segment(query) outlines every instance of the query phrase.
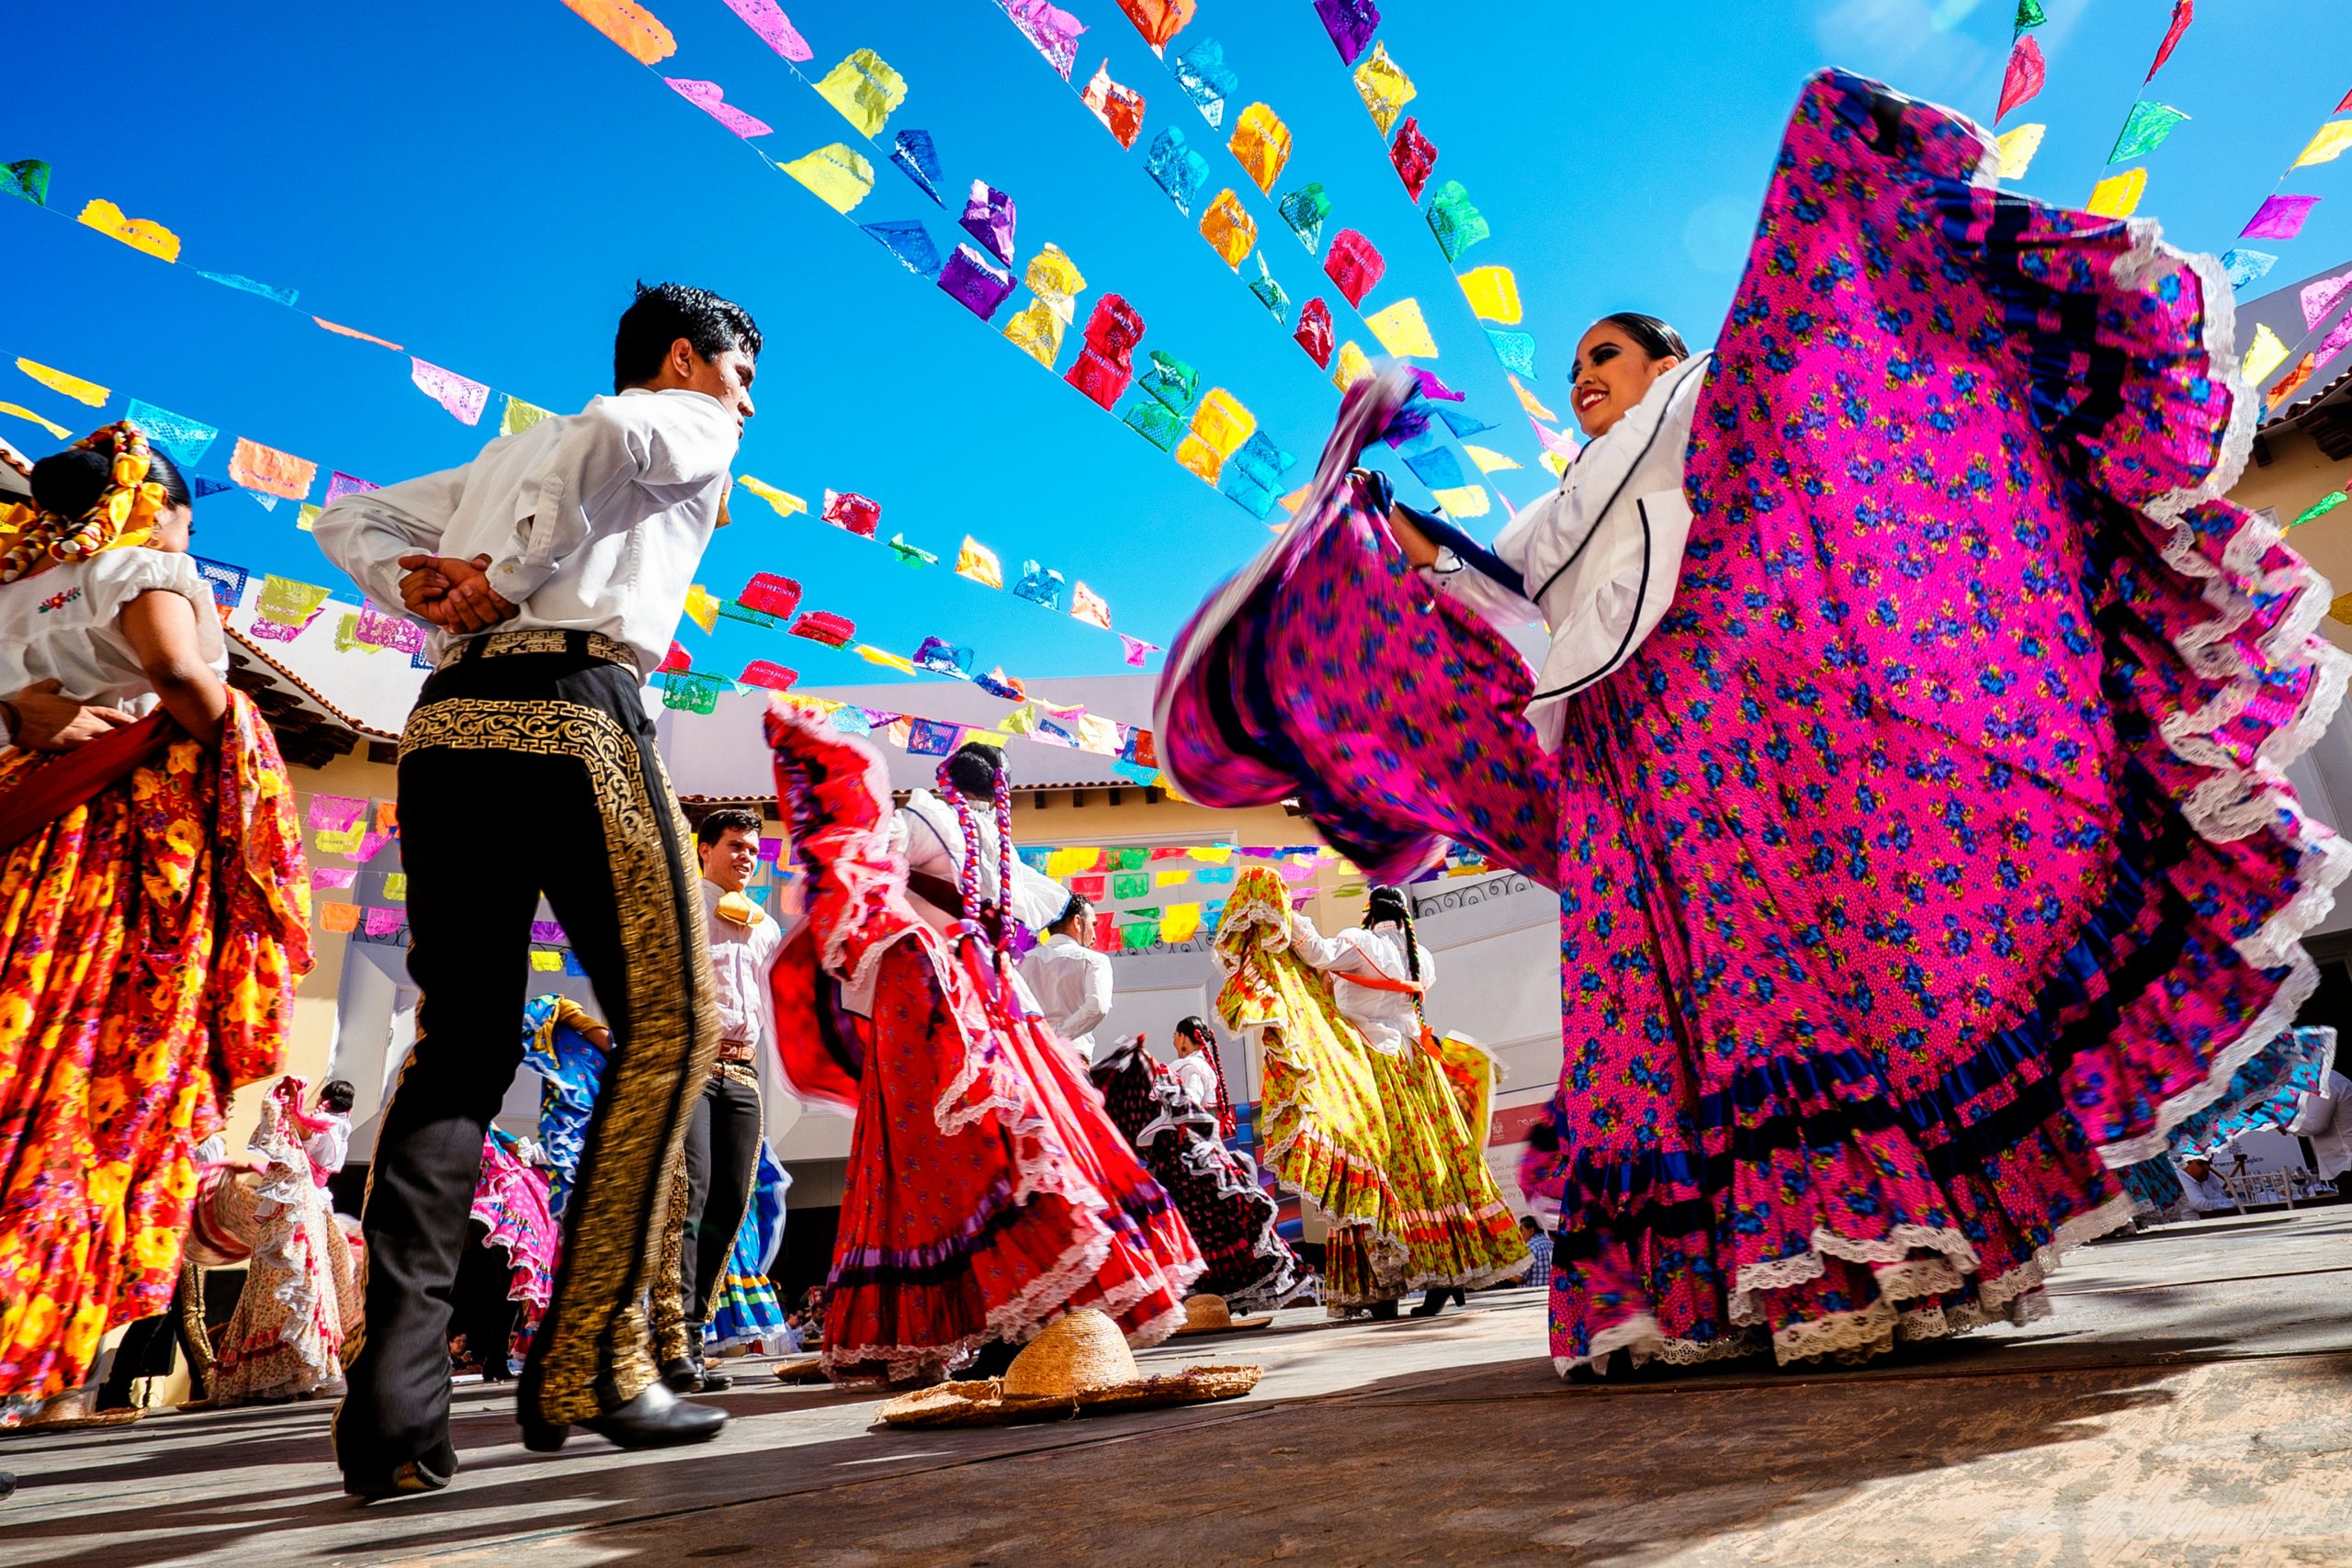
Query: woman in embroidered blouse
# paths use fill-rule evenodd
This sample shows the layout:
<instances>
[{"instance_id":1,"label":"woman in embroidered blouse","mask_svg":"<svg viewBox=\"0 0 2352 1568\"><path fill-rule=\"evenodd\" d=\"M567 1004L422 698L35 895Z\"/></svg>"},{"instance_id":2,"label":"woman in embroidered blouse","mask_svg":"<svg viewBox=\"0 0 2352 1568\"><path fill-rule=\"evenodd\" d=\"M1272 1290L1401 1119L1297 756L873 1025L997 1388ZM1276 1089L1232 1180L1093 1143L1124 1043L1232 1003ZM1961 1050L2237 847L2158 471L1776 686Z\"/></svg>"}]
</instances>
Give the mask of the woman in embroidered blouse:
<instances>
[{"instance_id":1,"label":"woman in embroidered blouse","mask_svg":"<svg viewBox=\"0 0 2352 1568\"><path fill-rule=\"evenodd\" d=\"M2227 502L2261 410L2238 379L2224 269L2164 245L2154 224L2066 212L1999 190L1991 138L1962 117L1838 72L1807 84L1781 147L1747 266L1708 355L1648 317L1604 317L1577 344L1571 408L1591 442L1488 548L1351 468L1371 440L1419 441L1434 415L1400 372L1353 388L1295 527L1206 604L1170 650L1155 736L1162 763L1189 797L1224 808L1292 798L1370 875L1402 880L1459 841L1560 893L1564 1055L1558 1090L1521 1172L1531 1201L1560 1212L1552 1287L1552 1353L1564 1373L1629 1359L1851 1356L2036 1313L2051 1259L2132 1217L2113 1170L2150 1157L2273 1045L2315 982L2299 937L2325 914L2352 851L2302 811L2280 769L2326 727L2347 661L2312 631L2328 593L2267 523ZM1502 631L1539 617L1551 634L1541 671L1529 671Z\"/></svg>"},{"instance_id":2,"label":"woman in embroidered blouse","mask_svg":"<svg viewBox=\"0 0 2352 1568\"><path fill-rule=\"evenodd\" d=\"M191 498L175 468L126 423L32 466L31 503L0 509L0 692L59 682L64 698L141 716L66 754L0 749L0 1082L11 1085L0 1111L0 1422L80 1383L106 1329L164 1310L175 1282L195 1181L194 1145L218 1128L229 1092L277 1072L295 986L310 966L308 890L286 773L272 737L248 701L224 684L225 650L210 592L187 555Z\"/></svg>"}]
</instances>

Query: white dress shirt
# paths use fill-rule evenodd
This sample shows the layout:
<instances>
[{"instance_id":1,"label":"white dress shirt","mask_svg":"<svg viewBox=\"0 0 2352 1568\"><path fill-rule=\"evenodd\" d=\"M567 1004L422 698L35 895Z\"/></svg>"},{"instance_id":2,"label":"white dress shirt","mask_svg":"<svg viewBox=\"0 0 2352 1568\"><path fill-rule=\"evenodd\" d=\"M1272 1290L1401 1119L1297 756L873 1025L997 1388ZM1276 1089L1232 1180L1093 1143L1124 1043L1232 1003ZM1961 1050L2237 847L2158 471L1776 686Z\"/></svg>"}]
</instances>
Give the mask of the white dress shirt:
<instances>
[{"instance_id":1,"label":"white dress shirt","mask_svg":"<svg viewBox=\"0 0 2352 1568\"><path fill-rule=\"evenodd\" d=\"M1216 1069L1205 1050L1178 1056L1170 1070L1191 1100L1201 1109L1215 1111L1217 1102Z\"/></svg>"},{"instance_id":2,"label":"white dress shirt","mask_svg":"<svg viewBox=\"0 0 2352 1568\"><path fill-rule=\"evenodd\" d=\"M548 418L516 434L494 439L470 464L336 500L313 523L319 547L382 609L401 615L400 555L419 552L458 558L490 556L489 585L519 609L495 630L549 628L601 632L629 646L641 672L650 675L665 656L729 488L729 469L741 441L735 416L716 400L692 389L633 389L592 400L579 414ZM461 638L430 628L426 651L434 659Z\"/></svg>"},{"instance_id":3,"label":"white dress shirt","mask_svg":"<svg viewBox=\"0 0 2352 1568\"><path fill-rule=\"evenodd\" d=\"M1092 1032L1109 1012L1113 998L1113 971L1108 956L1088 948L1066 934L1056 932L1028 954L1021 966L1044 1016L1059 1035L1091 1061L1096 1049Z\"/></svg>"},{"instance_id":4,"label":"white dress shirt","mask_svg":"<svg viewBox=\"0 0 2352 1568\"><path fill-rule=\"evenodd\" d=\"M2352 1167L2352 1080L2341 1072L2330 1071L2323 1091L2301 1095L2296 1113L2285 1131L2308 1140L2317 1161L2316 1175L2331 1180Z\"/></svg>"},{"instance_id":5,"label":"white dress shirt","mask_svg":"<svg viewBox=\"0 0 2352 1568\"><path fill-rule=\"evenodd\" d=\"M769 976L785 940L779 921L763 911L754 924L748 928L717 912L724 890L705 877L700 884L710 955L714 996L721 1021L721 1059L756 1062L761 1045L774 1035Z\"/></svg>"},{"instance_id":6,"label":"white dress shirt","mask_svg":"<svg viewBox=\"0 0 2352 1568\"><path fill-rule=\"evenodd\" d=\"M1560 743L1566 700L1615 669L1649 636L1672 603L1691 518L1683 492L1683 466L1707 355L1701 354L1660 376L1635 407L1581 451L1555 491L1524 507L1495 540L1493 553L1521 575L1524 593L1488 579L1447 549L1425 574L1435 586L1506 627L1542 621L1552 638L1527 713L1547 750Z\"/></svg>"},{"instance_id":7,"label":"white dress shirt","mask_svg":"<svg viewBox=\"0 0 2352 1568\"><path fill-rule=\"evenodd\" d=\"M1421 1023L1413 994L1351 983L1351 976L1375 975L1397 981L1411 981L1402 929L1386 925L1373 929L1352 926L1335 938L1324 938L1303 914L1294 910L1291 926L1291 949L1310 965L1331 975L1338 1010L1359 1029L1373 1046L1394 1057L1419 1040ZM1416 943L1419 966L1419 980L1425 985L1434 979L1434 961L1427 949Z\"/></svg>"}]
</instances>

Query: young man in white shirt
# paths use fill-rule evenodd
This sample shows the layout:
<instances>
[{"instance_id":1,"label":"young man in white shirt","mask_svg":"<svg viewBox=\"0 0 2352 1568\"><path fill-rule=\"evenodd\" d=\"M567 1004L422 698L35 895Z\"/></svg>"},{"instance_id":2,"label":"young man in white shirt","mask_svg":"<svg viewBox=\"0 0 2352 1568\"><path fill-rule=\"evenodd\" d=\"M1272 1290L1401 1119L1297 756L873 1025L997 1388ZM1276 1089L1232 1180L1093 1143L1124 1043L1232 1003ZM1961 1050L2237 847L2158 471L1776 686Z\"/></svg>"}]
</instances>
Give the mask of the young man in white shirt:
<instances>
[{"instance_id":1,"label":"young man in white shirt","mask_svg":"<svg viewBox=\"0 0 2352 1568\"><path fill-rule=\"evenodd\" d=\"M413 976L421 989L416 1045L383 1115L363 1223L369 1258L365 1337L334 1432L347 1491L369 1498L446 1486L457 1465L448 1432L448 1308L484 1136L519 1064L530 924L544 893L590 980L616 1040L564 1218L561 1261L516 1394L526 1446L551 1451L577 1422L628 1448L706 1440L725 1423L721 1411L680 1401L660 1380L640 1313L679 1148L719 1043L695 867L640 692L665 652L729 484L762 339L748 312L704 289L641 287L615 336L615 394L491 443L469 465L337 500L314 523L316 540L379 606L429 622L428 655L435 661L400 742L399 798Z\"/></svg>"},{"instance_id":2,"label":"young man in white shirt","mask_svg":"<svg viewBox=\"0 0 2352 1568\"><path fill-rule=\"evenodd\" d=\"M773 1049L769 975L783 946L782 927L743 891L759 861L761 818L748 809L728 807L705 817L696 831L713 995L721 1022L718 1058L692 1111L683 1152L684 1179L673 1190L673 1223L665 1228L662 1269L674 1272L679 1285L673 1308L666 1292L656 1292L653 1327L665 1382L676 1393L716 1392L731 1386L732 1377L705 1366L704 1331L710 1303L752 1196L764 1124L755 1054Z\"/></svg>"},{"instance_id":3,"label":"young man in white shirt","mask_svg":"<svg viewBox=\"0 0 2352 1568\"><path fill-rule=\"evenodd\" d=\"M1083 939L1091 928L1094 910L1084 897L1072 893L1060 916L1050 925L1046 940L1024 959L1022 968L1043 1014L1057 1033L1075 1049L1082 1062L1091 1063L1095 1046L1092 1032L1107 1015L1113 1001L1113 971L1108 956L1087 947Z\"/></svg>"}]
</instances>

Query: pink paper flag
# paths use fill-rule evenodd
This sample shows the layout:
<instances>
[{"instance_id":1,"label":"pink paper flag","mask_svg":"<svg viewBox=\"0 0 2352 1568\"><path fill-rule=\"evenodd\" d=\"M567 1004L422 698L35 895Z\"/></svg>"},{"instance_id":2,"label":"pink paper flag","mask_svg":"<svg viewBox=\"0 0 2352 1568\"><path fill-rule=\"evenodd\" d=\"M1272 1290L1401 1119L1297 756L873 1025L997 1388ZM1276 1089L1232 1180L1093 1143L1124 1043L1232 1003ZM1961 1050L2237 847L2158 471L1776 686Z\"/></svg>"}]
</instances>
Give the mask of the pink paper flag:
<instances>
[{"instance_id":1,"label":"pink paper flag","mask_svg":"<svg viewBox=\"0 0 2352 1568\"><path fill-rule=\"evenodd\" d=\"M2029 101L2041 92L2045 83L2046 66L2039 44L2030 33L2018 39L2008 60L1996 118L1996 122L2016 107Z\"/></svg>"},{"instance_id":2,"label":"pink paper flag","mask_svg":"<svg viewBox=\"0 0 2352 1568\"><path fill-rule=\"evenodd\" d=\"M2306 286L2301 290L2299 298L2307 330L2316 330L2352 287L2352 270L2335 276L2318 280Z\"/></svg>"},{"instance_id":3,"label":"pink paper flag","mask_svg":"<svg viewBox=\"0 0 2352 1568\"><path fill-rule=\"evenodd\" d=\"M726 103L722 87L714 82L664 77L666 85L704 110L735 134L745 139L769 134L773 128L766 123Z\"/></svg>"},{"instance_id":4,"label":"pink paper flag","mask_svg":"<svg viewBox=\"0 0 2352 1568\"><path fill-rule=\"evenodd\" d=\"M332 474L323 502L330 505L345 495L380 489L376 483L336 471Z\"/></svg>"},{"instance_id":5,"label":"pink paper flag","mask_svg":"<svg viewBox=\"0 0 2352 1568\"><path fill-rule=\"evenodd\" d=\"M1117 636L1122 643L1125 663L1133 667L1142 668L1148 654L1161 650L1160 647L1120 632Z\"/></svg>"},{"instance_id":6,"label":"pink paper flag","mask_svg":"<svg viewBox=\"0 0 2352 1568\"><path fill-rule=\"evenodd\" d=\"M2195 0L2174 0L2174 8L2168 28L2144 80L2152 81L2154 76L2165 63L2193 20Z\"/></svg>"},{"instance_id":7,"label":"pink paper flag","mask_svg":"<svg viewBox=\"0 0 2352 1568\"><path fill-rule=\"evenodd\" d=\"M1066 83L1071 74L1078 36L1088 29L1079 18L1044 0L1008 0L1005 8L1009 17Z\"/></svg>"},{"instance_id":8,"label":"pink paper flag","mask_svg":"<svg viewBox=\"0 0 2352 1568\"><path fill-rule=\"evenodd\" d=\"M490 388L454 372L412 356L412 381L461 423L470 426L477 423L487 403Z\"/></svg>"},{"instance_id":9,"label":"pink paper flag","mask_svg":"<svg viewBox=\"0 0 2352 1568\"><path fill-rule=\"evenodd\" d=\"M404 910L388 908L368 908L364 917L367 934L375 937L388 936L396 933L405 922Z\"/></svg>"},{"instance_id":10,"label":"pink paper flag","mask_svg":"<svg viewBox=\"0 0 2352 1568\"><path fill-rule=\"evenodd\" d=\"M351 887L357 874L356 869L317 866L312 866L310 873L310 885L312 892L327 889L344 889Z\"/></svg>"},{"instance_id":11,"label":"pink paper flag","mask_svg":"<svg viewBox=\"0 0 2352 1568\"><path fill-rule=\"evenodd\" d=\"M2281 240L2291 240L2299 234L2311 210L2322 198L2315 197L2274 195L2266 199L2257 212L2242 231L2240 237Z\"/></svg>"},{"instance_id":12,"label":"pink paper flag","mask_svg":"<svg viewBox=\"0 0 2352 1568\"><path fill-rule=\"evenodd\" d=\"M726 0L727 6L773 50L786 60L797 62L806 62L813 59L813 51L774 0Z\"/></svg>"},{"instance_id":13,"label":"pink paper flag","mask_svg":"<svg viewBox=\"0 0 2352 1568\"><path fill-rule=\"evenodd\" d=\"M368 808L368 799L322 794L312 795L306 819L309 828L340 832L348 830Z\"/></svg>"},{"instance_id":14,"label":"pink paper flag","mask_svg":"<svg viewBox=\"0 0 2352 1568\"><path fill-rule=\"evenodd\" d=\"M2314 353L2315 366L2324 367L2339 353L2352 344L2352 312L2347 312L2331 330Z\"/></svg>"}]
</instances>

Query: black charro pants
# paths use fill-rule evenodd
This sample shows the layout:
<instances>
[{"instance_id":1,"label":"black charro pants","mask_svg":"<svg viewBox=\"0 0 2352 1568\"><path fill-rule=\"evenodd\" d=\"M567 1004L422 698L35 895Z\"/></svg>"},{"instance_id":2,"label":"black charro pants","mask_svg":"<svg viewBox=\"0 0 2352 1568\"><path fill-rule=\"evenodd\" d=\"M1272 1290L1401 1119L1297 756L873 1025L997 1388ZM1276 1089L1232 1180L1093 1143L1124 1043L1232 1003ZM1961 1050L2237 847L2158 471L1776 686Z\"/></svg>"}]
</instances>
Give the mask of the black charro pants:
<instances>
[{"instance_id":1,"label":"black charro pants","mask_svg":"<svg viewBox=\"0 0 2352 1568\"><path fill-rule=\"evenodd\" d=\"M416 1043L383 1117L362 1221L369 1256L364 1338L334 1428L339 1461L356 1474L419 1460L450 1470L447 1337L483 1137L520 1064L531 922L543 892L592 984L615 1041L575 1176L551 1301L521 1375L520 1408L548 1422L576 1422L630 1401L655 1380L642 1304L690 1110L711 1069L719 1035L690 839L659 759L635 667L593 656L583 633L526 632L481 639L426 681L400 743L399 807L409 900L411 975L420 987Z\"/></svg>"},{"instance_id":2,"label":"black charro pants","mask_svg":"<svg viewBox=\"0 0 2352 1568\"><path fill-rule=\"evenodd\" d=\"M707 1323L710 1298L723 1276L725 1263L750 1201L763 1132L762 1106L757 1087L745 1069L714 1071L692 1111L684 1149L684 1172L689 1190L680 1255L681 1289L687 1323L697 1325Z\"/></svg>"}]
</instances>

